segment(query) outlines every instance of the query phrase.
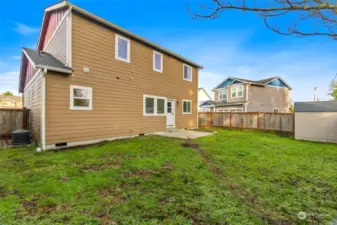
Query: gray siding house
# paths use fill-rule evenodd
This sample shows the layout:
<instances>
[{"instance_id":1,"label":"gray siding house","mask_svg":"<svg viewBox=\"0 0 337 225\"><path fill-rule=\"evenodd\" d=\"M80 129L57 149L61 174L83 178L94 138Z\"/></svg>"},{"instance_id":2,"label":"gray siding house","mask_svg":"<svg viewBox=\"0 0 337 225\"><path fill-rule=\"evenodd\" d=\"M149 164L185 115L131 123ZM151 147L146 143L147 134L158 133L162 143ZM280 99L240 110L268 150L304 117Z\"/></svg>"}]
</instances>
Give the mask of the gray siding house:
<instances>
[{"instance_id":1,"label":"gray siding house","mask_svg":"<svg viewBox=\"0 0 337 225\"><path fill-rule=\"evenodd\" d=\"M210 111L219 112L264 112L287 113L289 112L290 102L290 95L291 87L280 77L273 77L256 81L232 77L228 77L213 89L214 93L214 100L205 102L200 105L201 108L210 108Z\"/></svg>"}]
</instances>

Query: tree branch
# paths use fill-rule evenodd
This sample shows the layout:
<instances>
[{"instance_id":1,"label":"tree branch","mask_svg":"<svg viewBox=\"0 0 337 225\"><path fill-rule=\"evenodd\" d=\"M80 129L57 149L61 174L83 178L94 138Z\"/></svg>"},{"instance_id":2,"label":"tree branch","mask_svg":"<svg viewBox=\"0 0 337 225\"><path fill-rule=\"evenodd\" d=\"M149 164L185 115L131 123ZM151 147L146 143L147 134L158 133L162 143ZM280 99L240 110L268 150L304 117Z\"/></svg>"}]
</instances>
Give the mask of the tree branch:
<instances>
[{"instance_id":1,"label":"tree branch","mask_svg":"<svg viewBox=\"0 0 337 225\"><path fill-rule=\"evenodd\" d=\"M193 12L186 3L187 10L192 16L193 19L217 19L225 10L234 10L259 13L263 20L266 27L275 32L282 35L313 36L327 36L337 41L337 36L336 32L337 28L337 3L332 4L329 0L275 0L271 1L271 6L264 1L260 1L259 4L254 0L209 0L210 4L207 5L203 4L198 7L203 10L204 14ZM295 17L290 17L294 20L289 24L285 24L286 29L282 29L270 24L268 20L277 17L284 17L290 14L295 14ZM317 31L312 27L312 31L308 31L307 26L305 29L297 24L298 21L300 25L307 21L312 21L317 25L318 31ZM289 21L285 19L282 23L284 27L284 21Z\"/></svg>"}]
</instances>

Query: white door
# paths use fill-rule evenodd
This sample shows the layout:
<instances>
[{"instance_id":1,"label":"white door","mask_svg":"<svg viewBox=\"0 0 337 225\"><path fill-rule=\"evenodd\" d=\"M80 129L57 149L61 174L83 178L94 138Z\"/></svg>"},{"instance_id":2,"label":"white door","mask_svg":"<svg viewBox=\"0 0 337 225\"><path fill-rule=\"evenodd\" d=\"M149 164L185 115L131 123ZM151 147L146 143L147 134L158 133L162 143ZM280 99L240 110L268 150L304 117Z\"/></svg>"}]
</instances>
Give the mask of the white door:
<instances>
[{"instance_id":1,"label":"white door","mask_svg":"<svg viewBox=\"0 0 337 225\"><path fill-rule=\"evenodd\" d=\"M167 102L167 127L175 127L175 100L172 100L168 99Z\"/></svg>"}]
</instances>

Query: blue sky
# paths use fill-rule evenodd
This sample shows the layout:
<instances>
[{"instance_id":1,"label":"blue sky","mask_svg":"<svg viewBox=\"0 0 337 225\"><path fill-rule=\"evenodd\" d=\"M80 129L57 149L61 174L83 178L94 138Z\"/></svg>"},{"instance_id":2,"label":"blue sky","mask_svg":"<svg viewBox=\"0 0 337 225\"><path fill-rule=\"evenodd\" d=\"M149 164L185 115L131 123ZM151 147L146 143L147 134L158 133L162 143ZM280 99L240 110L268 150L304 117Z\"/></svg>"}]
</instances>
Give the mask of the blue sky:
<instances>
[{"instance_id":1,"label":"blue sky","mask_svg":"<svg viewBox=\"0 0 337 225\"><path fill-rule=\"evenodd\" d=\"M337 42L324 37L315 37L301 38L285 36L280 36L265 28L262 20L256 14L233 11L224 12L221 17L215 20L192 20L185 9L185 1L181 0L160 1L156 0L138 1L132 0L107 0L103 1L95 0L73 0L71 2L91 12L192 60L206 67L200 72L199 85L209 91L224 79L229 76L251 79L261 79L273 76L281 76L293 87L292 96L293 101L301 101L312 100L314 87L317 87L318 97L322 100L331 99L327 94L329 83L335 76L337 72L337 63L335 62L337 54ZM17 94L18 78L20 63L21 47L35 48L43 15L43 11L46 6L56 3L56 0L37 0L25 1L4 1L0 10L0 93L9 89Z\"/></svg>"}]
</instances>

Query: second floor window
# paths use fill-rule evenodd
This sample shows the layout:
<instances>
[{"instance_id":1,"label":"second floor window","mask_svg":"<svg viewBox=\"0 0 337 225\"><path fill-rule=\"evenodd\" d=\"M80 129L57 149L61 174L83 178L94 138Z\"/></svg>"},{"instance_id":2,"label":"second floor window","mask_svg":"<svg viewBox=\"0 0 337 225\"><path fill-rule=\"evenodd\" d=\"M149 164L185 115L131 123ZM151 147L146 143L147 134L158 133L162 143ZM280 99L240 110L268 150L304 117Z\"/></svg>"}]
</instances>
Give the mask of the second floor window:
<instances>
[{"instance_id":1,"label":"second floor window","mask_svg":"<svg viewBox=\"0 0 337 225\"><path fill-rule=\"evenodd\" d=\"M116 34L115 47L115 58L119 60L124 61L129 63L130 61L130 40L121 36L117 35Z\"/></svg>"},{"instance_id":2,"label":"second floor window","mask_svg":"<svg viewBox=\"0 0 337 225\"><path fill-rule=\"evenodd\" d=\"M225 89L221 89L223 90L219 90L219 100L226 100L227 98L227 90Z\"/></svg>"},{"instance_id":3,"label":"second floor window","mask_svg":"<svg viewBox=\"0 0 337 225\"><path fill-rule=\"evenodd\" d=\"M185 64L183 64L183 79L188 81L192 81L192 67Z\"/></svg>"},{"instance_id":4,"label":"second floor window","mask_svg":"<svg viewBox=\"0 0 337 225\"><path fill-rule=\"evenodd\" d=\"M154 51L153 54L153 70L159 72L163 72L163 55L160 53Z\"/></svg>"},{"instance_id":5,"label":"second floor window","mask_svg":"<svg viewBox=\"0 0 337 225\"><path fill-rule=\"evenodd\" d=\"M239 86L235 86L231 87L231 97L235 98L236 97L242 97L243 95L243 86L241 85Z\"/></svg>"}]
</instances>

